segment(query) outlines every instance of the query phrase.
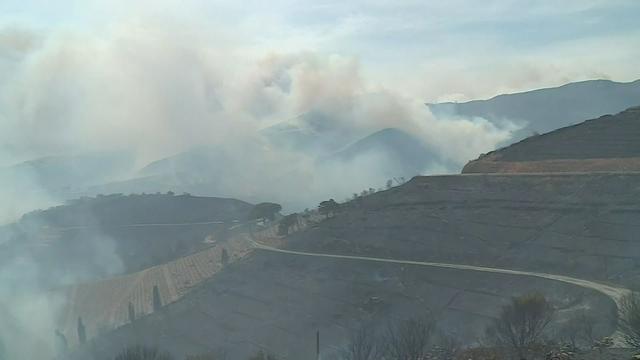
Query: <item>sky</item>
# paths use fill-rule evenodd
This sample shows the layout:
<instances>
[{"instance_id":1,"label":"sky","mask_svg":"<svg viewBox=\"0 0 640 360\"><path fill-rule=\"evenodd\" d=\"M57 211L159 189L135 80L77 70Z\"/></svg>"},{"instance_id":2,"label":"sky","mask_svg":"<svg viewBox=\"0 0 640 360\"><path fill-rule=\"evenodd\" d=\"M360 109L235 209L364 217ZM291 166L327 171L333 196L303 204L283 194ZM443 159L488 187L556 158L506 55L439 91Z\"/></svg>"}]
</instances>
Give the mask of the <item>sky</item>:
<instances>
[{"instance_id":1,"label":"sky","mask_svg":"<svg viewBox=\"0 0 640 360\"><path fill-rule=\"evenodd\" d=\"M640 5L637 0L568 0L560 1L526 0L484 0L481 7L474 0L428 1L357 0L353 1L199 1L195 0L179 1L84 1L4 0L0 5L0 25L33 28L46 33L60 31L101 32L120 23L160 23L168 26L191 27L210 34L209 41L231 41L238 50L255 53L312 51L356 58L362 65L366 76L378 85L399 88L426 101L483 98L503 92L557 85L570 81L594 78L607 78L623 81L638 78L637 61L640 50L640 26L637 21Z\"/></svg>"},{"instance_id":2,"label":"sky","mask_svg":"<svg viewBox=\"0 0 640 360\"><path fill-rule=\"evenodd\" d=\"M389 126L401 129L421 138L441 158L458 166L506 141L512 128L498 129L481 120L441 122L425 112L424 102L468 100L592 79L631 81L639 78L640 38L640 0L486 0L481 5L475 0L428 1L406 0L299 1L163 0L147 1L5 0L0 1L0 167L43 156L77 154L92 151L128 151L135 153L137 166L202 145L217 145L232 154L247 154L247 144L256 144L261 129L314 112L337 123L356 139ZM270 154L276 164L294 154ZM261 144L256 151L264 153L269 144Z\"/></svg>"}]
</instances>

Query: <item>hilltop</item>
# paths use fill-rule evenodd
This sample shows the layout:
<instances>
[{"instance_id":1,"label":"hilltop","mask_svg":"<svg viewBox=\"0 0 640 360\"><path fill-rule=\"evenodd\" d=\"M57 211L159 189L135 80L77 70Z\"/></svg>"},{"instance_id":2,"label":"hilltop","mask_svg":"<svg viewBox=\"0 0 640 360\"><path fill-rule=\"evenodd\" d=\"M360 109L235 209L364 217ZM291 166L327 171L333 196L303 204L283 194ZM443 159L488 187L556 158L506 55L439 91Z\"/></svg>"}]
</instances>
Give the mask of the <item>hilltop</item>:
<instances>
[{"instance_id":1,"label":"hilltop","mask_svg":"<svg viewBox=\"0 0 640 360\"><path fill-rule=\"evenodd\" d=\"M136 271L172 260L207 247L204 240L211 235L224 236L225 230L235 221L244 221L253 205L234 199L199 197L186 194L177 195L171 194L125 195L118 194L78 199L63 205L26 214L16 223L0 228L0 243L2 258L27 258L41 270L36 272L40 281L47 287L107 277Z\"/></svg>"},{"instance_id":2,"label":"hilltop","mask_svg":"<svg viewBox=\"0 0 640 360\"><path fill-rule=\"evenodd\" d=\"M640 171L640 107L634 107L614 115L607 115L575 125L563 128L541 135L529 137L517 143L481 156L476 160L470 162L463 168L463 173L490 173L565 172L622 171Z\"/></svg>"}]
</instances>

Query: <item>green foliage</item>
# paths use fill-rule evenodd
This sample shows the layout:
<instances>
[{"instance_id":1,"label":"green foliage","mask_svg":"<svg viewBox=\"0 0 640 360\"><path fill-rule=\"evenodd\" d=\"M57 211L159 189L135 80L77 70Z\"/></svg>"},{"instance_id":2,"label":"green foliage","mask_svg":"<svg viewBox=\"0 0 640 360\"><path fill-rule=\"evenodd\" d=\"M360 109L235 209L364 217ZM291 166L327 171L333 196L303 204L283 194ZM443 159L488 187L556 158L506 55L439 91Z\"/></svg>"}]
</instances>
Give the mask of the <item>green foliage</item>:
<instances>
[{"instance_id":1,"label":"green foliage","mask_svg":"<svg viewBox=\"0 0 640 360\"><path fill-rule=\"evenodd\" d=\"M249 220L257 220L259 219L273 221L277 213L282 210L282 206L279 204L266 202L264 203L260 203L254 206L248 216Z\"/></svg>"},{"instance_id":2,"label":"green foliage","mask_svg":"<svg viewBox=\"0 0 640 360\"><path fill-rule=\"evenodd\" d=\"M156 348L152 348L141 346L134 346L128 348L124 350L113 359L116 360L171 360L173 359L170 354L161 352Z\"/></svg>"},{"instance_id":3,"label":"green foliage","mask_svg":"<svg viewBox=\"0 0 640 360\"><path fill-rule=\"evenodd\" d=\"M278 234L281 235L288 235L290 228L295 225L298 221L298 215L299 214L296 213L285 216L279 223L278 226Z\"/></svg>"},{"instance_id":4,"label":"green foliage","mask_svg":"<svg viewBox=\"0 0 640 360\"><path fill-rule=\"evenodd\" d=\"M320 203L318 209L319 213L325 215L328 219L329 215L331 215L335 214L339 208L339 204L333 199L328 199L330 200L323 201Z\"/></svg>"}]
</instances>

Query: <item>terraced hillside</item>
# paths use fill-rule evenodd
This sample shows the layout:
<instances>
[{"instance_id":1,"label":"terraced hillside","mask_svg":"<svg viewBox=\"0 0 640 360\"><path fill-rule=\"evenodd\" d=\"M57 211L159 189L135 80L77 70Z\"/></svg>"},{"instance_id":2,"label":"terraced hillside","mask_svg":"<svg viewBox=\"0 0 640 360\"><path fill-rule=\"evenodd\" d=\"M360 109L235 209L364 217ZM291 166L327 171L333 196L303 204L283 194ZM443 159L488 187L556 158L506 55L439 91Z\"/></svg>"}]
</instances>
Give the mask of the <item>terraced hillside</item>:
<instances>
[{"instance_id":1,"label":"terraced hillside","mask_svg":"<svg viewBox=\"0 0 640 360\"><path fill-rule=\"evenodd\" d=\"M416 177L406 185L376 194L345 205L342 213L317 227L290 237L290 247L301 250L459 263L569 274L586 278L635 284L640 274L640 243L635 236L640 222L640 173L624 174L583 174L467 175Z\"/></svg>"},{"instance_id":2,"label":"terraced hillside","mask_svg":"<svg viewBox=\"0 0 640 360\"><path fill-rule=\"evenodd\" d=\"M496 151L491 152L467 164L463 169L463 173L496 173L505 172L509 173L534 172L583 172L606 171L640 171L640 107L634 107L615 115L609 115L553 131L546 134L530 137L518 143Z\"/></svg>"},{"instance_id":3,"label":"terraced hillside","mask_svg":"<svg viewBox=\"0 0 640 360\"><path fill-rule=\"evenodd\" d=\"M245 359L260 349L272 352L285 359L301 359L314 357L316 329L320 331L322 358L330 358L338 353L352 330L361 322L370 322L383 328L388 320L419 316L431 310L438 315L439 327L444 331L454 333L461 341L470 342L477 340L488 321L512 295L543 289L558 306L561 318L587 307L598 320L597 333L601 335L612 332L612 317L616 310L610 300L599 293L553 281L498 274L485 274L466 271L304 257L268 252L256 252L229 266L183 298L157 312L100 337L91 345L78 348L68 359L109 359L112 354L126 345L140 343L158 346L178 356L211 352L225 352L228 359Z\"/></svg>"}]
</instances>

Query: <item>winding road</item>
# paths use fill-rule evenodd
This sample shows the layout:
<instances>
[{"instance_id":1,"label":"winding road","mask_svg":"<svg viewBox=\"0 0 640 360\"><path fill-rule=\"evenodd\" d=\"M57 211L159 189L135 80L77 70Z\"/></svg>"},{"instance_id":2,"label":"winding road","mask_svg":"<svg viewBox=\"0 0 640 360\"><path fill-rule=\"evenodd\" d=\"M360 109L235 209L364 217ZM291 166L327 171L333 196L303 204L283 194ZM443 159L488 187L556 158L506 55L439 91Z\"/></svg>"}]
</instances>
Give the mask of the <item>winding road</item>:
<instances>
[{"instance_id":1,"label":"winding road","mask_svg":"<svg viewBox=\"0 0 640 360\"><path fill-rule=\"evenodd\" d=\"M295 255L353 260L401 264L432 267L456 269L463 270L524 276L541 278L558 281L594 290L604 294L613 300L618 307L622 298L632 291L628 289L563 275L515 270L487 267L447 263L404 260L348 255L341 255L321 253L315 253L281 249L262 244L250 239L250 243L257 249L274 252Z\"/></svg>"},{"instance_id":2,"label":"winding road","mask_svg":"<svg viewBox=\"0 0 640 360\"><path fill-rule=\"evenodd\" d=\"M349 255L341 255L321 253L315 253L281 249L259 243L251 239L248 239L253 247L260 250L293 255L315 257L374 262L399 264L431 267L464 270L480 272L504 274L520 276L534 277L562 282L597 291L609 297L615 304L618 309L624 296L631 293L629 289L563 275L559 275L539 272L535 272L469 265L434 262L428 262L372 257ZM621 335L618 331L612 335L618 346L624 346Z\"/></svg>"}]
</instances>

